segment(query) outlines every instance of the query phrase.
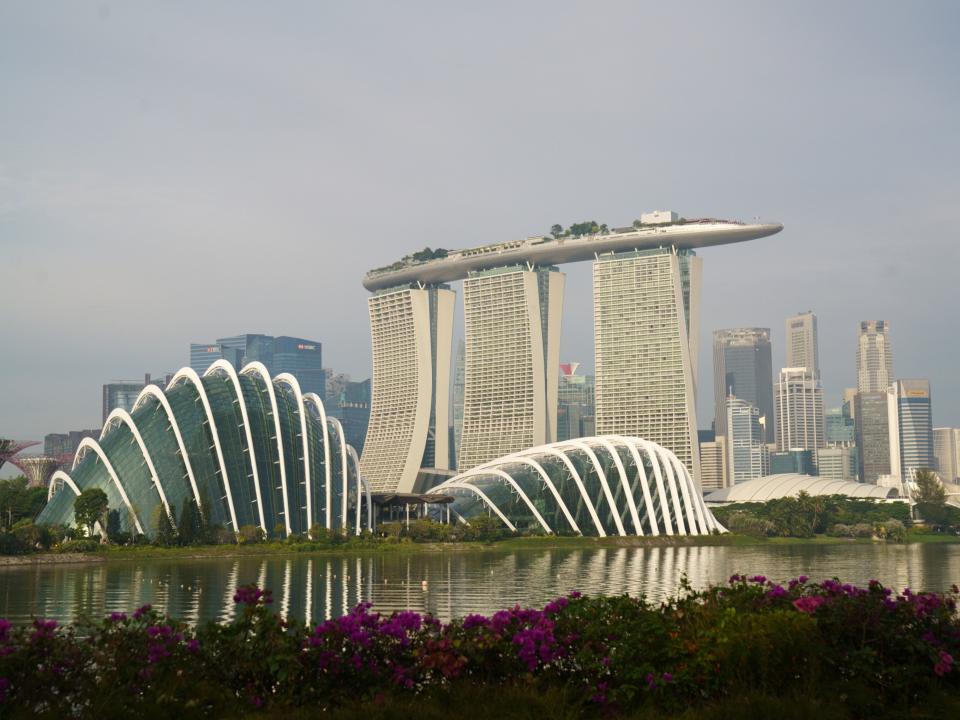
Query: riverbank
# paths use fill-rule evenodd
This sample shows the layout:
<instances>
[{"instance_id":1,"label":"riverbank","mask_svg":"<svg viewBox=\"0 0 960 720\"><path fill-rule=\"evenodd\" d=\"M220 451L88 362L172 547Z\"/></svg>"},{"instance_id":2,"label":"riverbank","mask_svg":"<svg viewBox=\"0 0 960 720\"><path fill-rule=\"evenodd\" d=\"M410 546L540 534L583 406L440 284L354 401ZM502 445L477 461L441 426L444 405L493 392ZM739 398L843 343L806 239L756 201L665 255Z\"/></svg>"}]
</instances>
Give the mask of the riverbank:
<instances>
[{"instance_id":1,"label":"riverbank","mask_svg":"<svg viewBox=\"0 0 960 720\"><path fill-rule=\"evenodd\" d=\"M709 536L583 537L533 536L508 538L489 542L474 541L450 543L433 542L348 540L339 544L307 542L265 542L252 544L179 546L163 547L148 545L125 546L108 544L91 553L38 553L26 555L0 556L0 567L45 564L96 563L114 561L165 559L188 560L291 556L357 556L387 554L438 554L541 549L548 550L604 549L670 547L739 547L869 545L883 541L817 535L812 538L797 538L787 537L759 538L729 533ZM912 532L903 544L960 544L960 536Z\"/></svg>"}]
</instances>

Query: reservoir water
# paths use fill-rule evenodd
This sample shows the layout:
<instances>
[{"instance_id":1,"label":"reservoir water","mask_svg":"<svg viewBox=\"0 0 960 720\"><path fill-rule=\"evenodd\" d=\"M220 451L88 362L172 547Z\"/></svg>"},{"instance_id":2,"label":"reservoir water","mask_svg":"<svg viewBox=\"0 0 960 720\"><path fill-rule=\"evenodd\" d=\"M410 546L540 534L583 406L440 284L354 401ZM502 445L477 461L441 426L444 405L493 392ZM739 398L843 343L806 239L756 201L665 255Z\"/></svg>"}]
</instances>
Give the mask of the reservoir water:
<instances>
[{"instance_id":1,"label":"reservoir water","mask_svg":"<svg viewBox=\"0 0 960 720\"><path fill-rule=\"evenodd\" d=\"M896 589L943 590L960 581L960 545L837 544L833 545L777 545L742 547L686 547L490 550L366 553L349 556L307 555L197 559L122 559L88 564L28 565L0 568L0 616L20 624L36 616L71 622L83 615L97 617L130 610L147 603L173 616L192 622L209 619L229 620L236 611L232 597L238 585L253 583L272 589L275 609L287 616L312 623L345 613L358 602L370 602L379 613L405 609L433 613L444 620L476 612L487 613L516 604L538 606L558 595L577 590L587 594L628 594L659 600L674 594L684 574L695 588L726 580L733 573L761 574L781 582L804 573L814 580L835 577L861 585L874 578Z\"/></svg>"}]
</instances>

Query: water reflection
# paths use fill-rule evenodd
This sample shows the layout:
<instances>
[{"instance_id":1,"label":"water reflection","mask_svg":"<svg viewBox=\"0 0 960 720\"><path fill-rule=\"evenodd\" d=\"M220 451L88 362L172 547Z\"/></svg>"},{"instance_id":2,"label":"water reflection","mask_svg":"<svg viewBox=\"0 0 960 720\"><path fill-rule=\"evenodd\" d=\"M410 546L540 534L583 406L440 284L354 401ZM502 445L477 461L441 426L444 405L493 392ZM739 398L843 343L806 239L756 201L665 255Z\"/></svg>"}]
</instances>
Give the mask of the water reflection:
<instances>
[{"instance_id":1,"label":"water reflection","mask_svg":"<svg viewBox=\"0 0 960 720\"><path fill-rule=\"evenodd\" d=\"M539 550L392 554L339 557L245 558L165 561L113 561L100 564L20 567L0 569L0 616L24 623L35 615L71 622L84 614L94 617L130 610L145 603L192 623L211 618L228 621L237 615L233 597L239 585L253 582L273 590L275 609L286 616L313 623L346 613L358 602L369 602L380 612L407 609L433 613L446 620L473 612L487 613L515 603L536 605L574 589L591 594L628 594L658 600L674 593L683 574L695 588L726 580L734 572L758 573L782 580L804 573L816 579L835 576L862 584L875 577L892 586L942 590L960 580L960 546L910 545L838 545L820 546L606 548L578 550Z\"/></svg>"}]
</instances>

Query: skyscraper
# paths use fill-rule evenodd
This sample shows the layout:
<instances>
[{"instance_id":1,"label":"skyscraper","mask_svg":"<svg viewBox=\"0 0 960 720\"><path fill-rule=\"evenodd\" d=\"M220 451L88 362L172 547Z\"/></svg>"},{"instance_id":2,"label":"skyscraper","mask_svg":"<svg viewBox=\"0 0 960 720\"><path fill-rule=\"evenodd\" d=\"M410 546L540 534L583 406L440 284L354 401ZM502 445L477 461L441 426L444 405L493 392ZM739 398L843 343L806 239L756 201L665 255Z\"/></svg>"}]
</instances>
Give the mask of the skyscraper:
<instances>
[{"instance_id":1,"label":"skyscraper","mask_svg":"<svg viewBox=\"0 0 960 720\"><path fill-rule=\"evenodd\" d=\"M818 475L824 478L842 481L857 481L857 452L855 447L851 446L841 447L841 446L822 448L816 451Z\"/></svg>"},{"instance_id":2,"label":"skyscraper","mask_svg":"<svg viewBox=\"0 0 960 720\"><path fill-rule=\"evenodd\" d=\"M936 468L943 481L953 483L960 479L960 429L954 428L934 428L934 453Z\"/></svg>"},{"instance_id":3,"label":"skyscraper","mask_svg":"<svg viewBox=\"0 0 960 720\"><path fill-rule=\"evenodd\" d=\"M452 386L452 419L453 439L452 458L456 459L459 455L460 443L462 435L465 382L465 342L461 338L457 347L454 366Z\"/></svg>"},{"instance_id":4,"label":"skyscraper","mask_svg":"<svg viewBox=\"0 0 960 720\"><path fill-rule=\"evenodd\" d=\"M817 321L816 315L812 311L806 311L786 319L785 323L786 337L786 358L787 366L795 368L804 367L808 368L815 379L819 380L820 375Z\"/></svg>"},{"instance_id":5,"label":"skyscraper","mask_svg":"<svg viewBox=\"0 0 960 720\"><path fill-rule=\"evenodd\" d=\"M776 389L775 404L777 439L777 446L779 451L802 450L815 450L825 445L824 418L822 392L819 381L809 368L803 367L781 368Z\"/></svg>"},{"instance_id":6,"label":"skyscraper","mask_svg":"<svg viewBox=\"0 0 960 720\"><path fill-rule=\"evenodd\" d=\"M261 362L272 376L287 372L297 379L303 393L316 393L322 400L326 397L322 359L322 346L319 341L287 336L272 336L261 334L240 334L242 335L218 338L214 343L191 343L190 348L190 367L201 375L217 360L224 359L238 369L250 362Z\"/></svg>"},{"instance_id":7,"label":"skyscraper","mask_svg":"<svg viewBox=\"0 0 960 720\"><path fill-rule=\"evenodd\" d=\"M826 445L830 447L849 447L855 444L856 433L855 422L848 409L846 403L843 407L827 409L825 415L825 433Z\"/></svg>"},{"instance_id":8,"label":"skyscraper","mask_svg":"<svg viewBox=\"0 0 960 720\"><path fill-rule=\"evenodd\" d=\"M764 453L766 449L763 428L760 422L760 411L748 402L731 395L726 398L727 416L727 432L728 476L732 484L758 479L764 475Z\"/></svg>"},{"instance_id":9,"label":"skyscraper","mask_svg":"<svg viewBox=\"0 0 960 720\"><path fill-rule=\"evenodd\" d=\"M371 327L373 358L372 394L369 424L361 462L361 472L375 491L412 492L420 467L449 468L449 380L455 295L445 284L385 289L372 295L368 300Z\"/></svg>"},{"instance_id":10,"label":"skyscraper","mask_svg":"<svg viewBox=\"0 0 960 720\"><path fill-rule=\"evenodd\" d=\"M891 473L898 473L903 480L910 480L917 469L934 467L934 461L931 397L929 381L924 379L902 379L896 381L888 390L888 401L891 405L889 414L896 427L891 427Z\"/></svg>"},{"instance_id":11,"label":"skyscraper","mask_svg":"<svg viewBox=\"0 0 960 720\"><path fill-rule=\"evenodd\" d=\"M889 323L883 320L861 321L859 326L857 356L858 392L880 392L886 390L893 381L892 358L889 337Z\"/></svg>"},{"instance_id":12,"label":"skyscraper","mask_svg":"<svg viewBox=\"0 0 960 720\"><path fill-rule=\"evenodd\" d=\"M362 453L370 415L371 381L369 379L359 382L348 382L339 402L337 416L340 420L343 428L346 442L353 447L358 453Z\"/></svg>"},{"instance_id":13,"label":"skyscraper","mask_svg":"<svg viewBox=\"0 0 960 720\"><path fill-rule=\"evenodd\" d=\"M144 382L134 381L123 381L107 383L102 386L102 422L105 423L112 410L120 408L130 413L139 394L150 381L150 375L146 375Z\"/></svg>"},{"instance_id":14,"label":"skyscraper","mask_svg":"<svg viewBox=\"0 0 960 720\"><path fill-rule=\"evenodd\" d=\"M557 441L579 438L593 435L594 401L594 376L578 374L579 363L565 363L560 366L557 418L558 416Z\"/></svg>"},{"instance_id":15,"label":"skyscraper","mask_svg":"<svg viewBox=\"0 0 960 720\"><path fill-rule=\"evenodd\" d=\"M715 411L714 430L719 437L725 435L727 418L725 403L728 395L733 395L757 408L764 421L766 442L775 442L775 425L773 407L773 387L770 330L766 328L735 328L713 331L713 344Z\"/></svg>"},{"instance_id":16,"label":"skyscraper","mask_svg":"<svg viewBox=\"0 0 960 720\"><path fill-rule=\"evenodd\" d=\"M695 402L696 380L696 346L701 263L692 251L663 248L600 256L594 264L595 400L597 433L643 437L670 449L685 464L698 486L701 480Z\"/></svg>"},{"instance_id":17,"label":"skyscraper","mask_svg":"<svg viewBox=\"0 0 960 720\"><path fill-rule=\"evenodd\" d=\"M890 415L888 407L888 392L857 393L855 401L856 442L858 457L858 473L861 482L876 484L879 478L900 470L891 471L891 452Z\"/></svg>"},{"instance_id":18,"label":"skyscraper","mask_svg":"<svg viewBox=\"0 0 960 720\"><path fill-rule=\"evenodd\" d=\"M461 472L504 455L555 440L559 365L560 331L565 276L554 268L534 268L513 266L470 273L463 285L465 322L465 367L463 425L457 465Z\"/></svg>"}]
</instances>

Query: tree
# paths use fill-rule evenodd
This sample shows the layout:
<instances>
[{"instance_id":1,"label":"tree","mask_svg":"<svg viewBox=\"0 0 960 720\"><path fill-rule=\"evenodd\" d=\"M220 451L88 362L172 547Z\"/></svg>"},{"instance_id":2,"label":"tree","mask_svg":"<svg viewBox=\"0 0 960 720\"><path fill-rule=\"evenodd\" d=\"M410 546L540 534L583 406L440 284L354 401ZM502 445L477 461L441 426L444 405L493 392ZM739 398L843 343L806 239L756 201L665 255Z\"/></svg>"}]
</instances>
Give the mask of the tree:
<instances>
[{"instance_id":1,"label":"tree","mask_svg":"<svg viewBox=\"0 0 960 720\"><path fill-rule=\"evenodd\" d=\"M201 514L192 498L185 500L182 508L178 525L179 536L181 544L188 545L196 543L201 539L203 530Z\"/></svg>"},{"instance_id":2,"label":"tree","mask_svg":"<svg viewBox=\"0 0 960 720\"><path fill-rule=\"evenodd\" d=\"M157 519L157 532L154 543L157 545L167 547L177 544L177 533L165 508L162 505L157 508L159 517ZM175 508L171 508L171 513L175 512Z\"/></svg>"},{"instance_id":3,"label":"tree","mask_svg":"<svg viewBox=\"0 0 960 720\"><path fill-rule=\"evenodd\" d=\"M943 524L947 520L948 514L945 506L946 498L946 491L934 472L928 468L921 468L915 471L914 480L917 487L912 494L916 508L922 518L928 522L937 525Z\"/></svg>"},{"instance_id":4,"label":"tree","mask_svg":"<svg viewBox=\"0 0 960 720\"><path fill-rule=\"evenodd\" d=\"M98 522L104 525L104 517L108 507L108 499L106 494L101 488L88 488L79 495L74 502L74 514L78 525L86 527L89 535L94 535L94 525Z\"/></svg>"},{"instance_id":5,"label":"tree","mask_svg":"<svg viewBox=\"0 0 960 720\"><path fill-rule=\"evenodd\" d=\"M550 231L551 235L556 239L562 236L564 232L562 225L558 224L551 225Z\"/></svg>"}]
</instances>

